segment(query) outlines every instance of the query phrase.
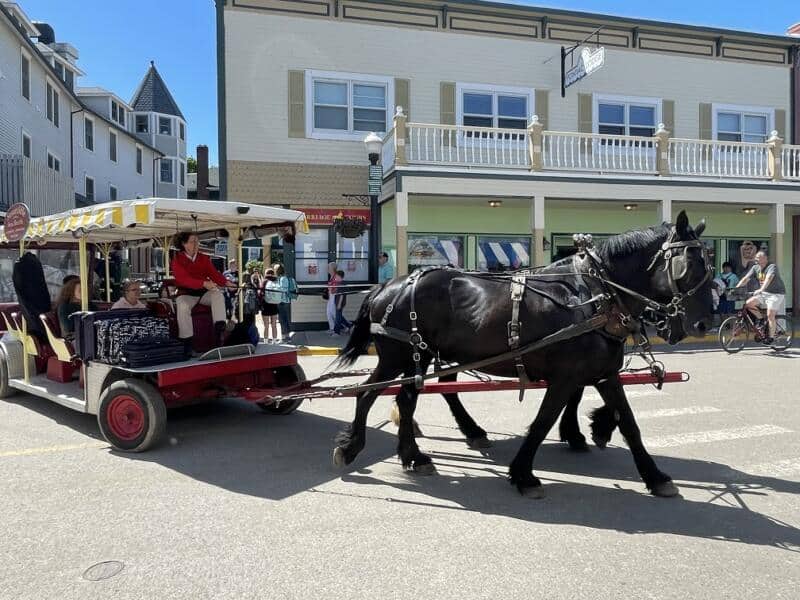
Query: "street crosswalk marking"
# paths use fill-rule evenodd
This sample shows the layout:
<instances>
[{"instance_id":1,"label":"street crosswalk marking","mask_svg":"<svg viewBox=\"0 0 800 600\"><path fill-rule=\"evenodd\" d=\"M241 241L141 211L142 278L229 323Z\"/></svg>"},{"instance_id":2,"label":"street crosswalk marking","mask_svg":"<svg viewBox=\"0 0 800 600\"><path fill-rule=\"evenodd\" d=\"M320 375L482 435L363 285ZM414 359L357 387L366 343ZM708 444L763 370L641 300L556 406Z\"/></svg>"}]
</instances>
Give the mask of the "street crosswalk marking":
<instances>
[{"instance_id":1,"label":"street crosswalk marking","mask_svg":"<svg viewBox=\"0 0 800 600\"><path fill-rule=\"evenodd\" d=\"M774 425L766 424L747 427L717 430L692 432L680 434L655 437L646 439L644 444L649 448L662 448L675 447L692 444L698 444L768 436L781 434L792 433L792 430Z\"/></svg>"},{"instance_id":2,"label":"street crosswalk marking","mask_svg":"<svg viewBox=\"0 0 800 600\"><path fill-rule=\"evenodd\" d=\"M662 398L671 396L668 392L658 390L654 388L649 388L645 387L644 389L626 389L625 394L627 399L637 398L652 397L657 396ZM602 402L602 398L598 392L594 390L587 390L583 394L583 400L599 401Z\"/></svg>"},{"instance_id":3,"label":"street crosswalk marking","mask_svg":"<svg viewBox=\"0 0 800 600\"><path fill-rule=\"evenodd\" d=\"M719 409L711 406L688 406L690 407L658 409L639 411L633 411L637 420L655 418L705 414L723 412Z\"/></svg>"},{"instance_id":4,"label":"street crosswalk marking","mask_svg":"<svg viewBox=\"0 0 800 600\"><path fill-rule=\"evenodd\" d=\"M752 475L771 476L779 476L800 475L800 457L796 457L777 461L754 464L746 467L742 470Z\"/></svg>"}]
</instances>

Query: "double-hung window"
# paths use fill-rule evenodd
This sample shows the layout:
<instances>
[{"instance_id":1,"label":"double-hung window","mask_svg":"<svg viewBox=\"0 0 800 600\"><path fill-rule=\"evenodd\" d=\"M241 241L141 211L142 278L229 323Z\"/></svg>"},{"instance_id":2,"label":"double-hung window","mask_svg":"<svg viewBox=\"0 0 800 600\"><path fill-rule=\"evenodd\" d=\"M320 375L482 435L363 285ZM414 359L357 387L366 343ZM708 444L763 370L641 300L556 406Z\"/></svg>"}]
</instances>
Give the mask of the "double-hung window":
<instances>
[{"instance_id":1,"label":"double-hung window","mask_svg":"<svg viewBox=\"0 0 800 600\"><path fill-rule=\"evenodd\" d=\"M767 139L774 122L774 110L769 108L728 105L714 105L714 115L713 120L714 136L718 141L737 142L764 143Z\"/></svg>"},{"instance_id":2,"label":"double-hung window","mask_svg":"<svg viewBox=\"0 0 800 600\"><path fill-rule=\"evenodd\" d=\"M46 111L47 119L53 123L57 127L59 127L59 94L50 82L46 82Z\"/></svg>"},{"instance_id":3,"label":"double-hung window","mask_svg":"<svg viewBox=\"0 0 800 600\"><path fill-rule=\"evenodd\" d=\"M529 88L503 87L480 84L466 84L458 83L457 88L457 123L466 127L479 127L523 130L520 134L506 134L499 137L513 141L521 141L526 136L524 132L534 113L534 90ZM477 136L477 132L466 131L466 137ZM490 133L484 132L479 137L489 137Z\"/></svg>"},{"instance_id":4,"label":"double-hung window","mask_svg":"<svg viewBox=\"0 0 800 600\"><path fill-rule=\"evenodd\" d=\"M393 110L394 85L392 78L354 74L306 71L306 96L307 100L306 125L308 137L327 139L349 139L361 141L367 132L386 133Z\"/></svg>"},{"instance_id":5,"label":"double-hung window","mask_svg":"<svg viewBox=\"0 0 800 600\"><path fill-rule=\"evenodd\" d=\"M85 179L85 197L87 201L93 202L95 198L95 182L92 177L86 176Z\"/></svg>"},{"instance_id":6,"label":"double-hung window","mask_svg":"<svg viewBox=\"0 0 800 600\"><path fill-rule=\"evenodd\" d=\"M94 121L88 118L84 118L84 145L86 150L90 151L94 151Z\"/></svg>"},{"instance_id":7,"label":"double-hung window","mask_svg":"<svg viewBox=\"0 0 800 600\"><path fill-rule=\"evenodd\" d=\"M31 144L32 146L31 138L28 134L23 131L22 134L22 155L27 158L31 158L32 154Z\"/></svg>"},{"instance_id":8,"label":"double-hung window","mask_svg":"<svg viewBox=\"0 0 800 600\"><path fill-rule=\"evenodd\" d=\"M160 182L165 183L170 183L170 184L174 182L173 167L173 161L169 159L160 159Z\"/></svg>"},{"instance_id":9,"label":"double-hung window","mask_svg":"<svg viewBox=\"0 0 800 600\"><path fill-rule=\"evenodd\" d=\"M135 115L135 133L149 133L149 119L148 115Z\"/></svg>"},{"instance_id":10,"label":"double-hung window","mask_svg":"<svg viewBox=\"0 0 800 600\"><path fill-rule=\"evenodd\" d=\"M30 64L30 56L23 52L21 55L21 92L24 98L28 100L31 98L30 91L30 75L31 71Z\"/></svg>"},{"instance_id":11,"label":"double-hung window","mask_svg":"<svg viewBox=\"0 0 800 600\"><path fill-rule=\"evenodd\" d=\"M125 110L123 106L115 101L111 99L111 112L112 120L119 124L124 128L125 126Z\"/></svg>"},{"instance_id":12,"label":"double-hung window","mask_svg":"<svg viewBox=\"0 0 800 600\"><path fill-rule=\"evenodd\" d=\"M143 170L143 152L141 147L137 146L136 149L136 170L137 174L142 174Z\"/></svg>"},{"instance_id":13,"label":"double-hung window","mask_svg":"<svg viewBox=\"0 0 800 600\"><path fill-rule=\"evenodd\" d=\"M60 159L48 151L47 154L47 164L49 168L57 172L60 172Z\"/></svg>"},{"instance_id":14,"label":"double-hung window","mask_svg":"<svg viewBox=\"0 0 800 600\"><path fill-rule=\"evenodd\" d=\"M158 120L159 134L161 135L172 136L172 119L167 117L159 117Z\"/></svg>"},{"instance_id":15,"label":"double-hung window","mask_svg":"<svg viewBox=\"0 0 800 600\"><path fill-rule=\"evenodd\" d=\"M647 98L595 95L594 110L595 132L599 134L654 137L661 114L661 99Z\"/></svg>"},{"instance_id":16,"label":"double-hung window","mask_svg":"<svg viewBox=\"0 0 800 600\"><path fill-rule=\"evenodd\" d=\"M109 132L109 159L114 162L117 162L117 134L113 132Z\"/></svg>"},{"instance_id":17,"label":"double-hung window","mask_svg":"<svg viewBox=\"0 0 800 600\"><path fill-rule=\"evenodd\" d=\"M110 185L109 190L109 200L112 201L116 201L118 198L118 190L116 186L112 185Z\"/></svg>"}]
</instances>

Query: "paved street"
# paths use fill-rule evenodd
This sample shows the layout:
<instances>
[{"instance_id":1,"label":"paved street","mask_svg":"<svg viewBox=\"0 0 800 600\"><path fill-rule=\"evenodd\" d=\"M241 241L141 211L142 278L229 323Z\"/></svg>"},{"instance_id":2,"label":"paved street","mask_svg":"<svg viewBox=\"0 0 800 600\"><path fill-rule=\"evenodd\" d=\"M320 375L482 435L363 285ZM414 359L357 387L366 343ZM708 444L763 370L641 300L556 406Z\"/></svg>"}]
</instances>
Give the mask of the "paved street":
<instances>
[{"instance_id":1,"label":"paved street","mask_svg":"<svg viewBox=\"0 0 800 600\"><path fill-rule=\"evenodd\" d=\"M403 473L395 455L395 427L387 423L389 400L381 399L371 413L367 448L348 472L336 472L331 465L332 437L353 412L351 399L317 400L288 417L270 417L243 403L228 401L172 412L168 428L169 444L142 455L115 454L99 437L95 419L33 397L19 396L0 403L0 598L132 598L418 598L797 598L800 581L800 351L780 356L755 348L730 357L716 351L685 351L662 357L670 370L689 370L693 380L657 391L650 387L628 388L647 444L660 467L679 482L682 498L661 499L648 496L618 435L606 451L572 454L551 434L535 460L548 494L544 500L523 499L505 482L505 473L542 394L530 391L520 406L513 391L493 398L466 397L467 408L488 431L496 446L484 452L467 449L441 398L423 396L417 417L426 436L419 445L434 457L440 474L426 477ZM301 361L310 376L320 372L331 359L305 356ZM601 401L589 392L580 411L585 415ZM119 561L88 570L103 561Z\"/></svg>"}]
</instances>

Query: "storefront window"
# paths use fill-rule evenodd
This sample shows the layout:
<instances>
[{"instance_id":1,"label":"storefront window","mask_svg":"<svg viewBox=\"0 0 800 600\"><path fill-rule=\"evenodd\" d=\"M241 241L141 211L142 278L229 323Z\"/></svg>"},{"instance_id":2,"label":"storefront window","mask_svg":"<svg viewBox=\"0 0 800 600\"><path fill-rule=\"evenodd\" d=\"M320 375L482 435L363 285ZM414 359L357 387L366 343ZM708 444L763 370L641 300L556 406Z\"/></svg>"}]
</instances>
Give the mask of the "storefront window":
<instances>
[{"instance_id":1,"label":"storefront window","mask_svg":"<svg viewBox=\"0 0 800 600\"><path fill-rule=\"evenodd\" d=\"M530 266L530 247L531 241L529 237L479 237L477 243L477 269L482 271L499 272L521 269Z\"/></svg>"},{"instance_id":2,"label":"storefront window","mask_svg":"<svg viewBox=\"0 0 800 600\"><path fill-rule=\"evenodd\" d=\"M344 271L345 275L345 280L354 281L369 281L369 229L358 237L354 238L346 238L336 233L336 261L340 270Z\"/></svg>"},{"instance_id":3,"label":"storefront window","mask_svg":"<svg viewBox=\"0 0 800 600\"><path fill-rule=\"evenodd\" d=\"M464 268L464 238L460 236L414 235L409 235L408 246L408 263L409 271L428 266L441 265L450 265L460 268Z\"/></svg>"},{"instance_id":4,"label":"storefront window","mask_svg":"<svg viewBox=\"0 0 800 600\"><path fill-rule=\"evenodd\" d=\"M731 263L734 272L740 278L744 276L755 263L755 256L758 251L763 250L768 252L769 246L768 240L760 239L732 240L730 238L727 242L727 261Z\"/></svg>"},{"instance_id":5,"label":"storefront window","mask_svg":"<svg viewBox=\"0 0 800 600\"><path fill-rule=\"evenodd\" d=\"M329 253L329 228L311 228L308 233L297 233L295 244L296 272L295 276L298 282L314 283L327 281L327 266Z\"/></svg>"}]
</instances>

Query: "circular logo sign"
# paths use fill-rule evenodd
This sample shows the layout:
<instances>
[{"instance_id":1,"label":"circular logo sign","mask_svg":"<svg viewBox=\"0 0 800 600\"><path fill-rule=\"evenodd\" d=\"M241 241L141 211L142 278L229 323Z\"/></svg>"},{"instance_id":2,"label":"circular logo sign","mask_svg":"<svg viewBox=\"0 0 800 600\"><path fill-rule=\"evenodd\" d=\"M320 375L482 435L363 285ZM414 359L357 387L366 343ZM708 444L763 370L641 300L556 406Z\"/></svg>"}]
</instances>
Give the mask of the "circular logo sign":
<instances>
[{"instance_id":1,"label":"circular logo sign","mask_svg":"<svg viewBox=\"0 0 800 600\"><path fill-rule=\"evenodd\" d=\"M10 242L16 242L21 240L24 236L30 223L30 213L28 207L22 203L18 203L11 206L6 213L4 224L4 232L6 239Z\"/></svg>"}]
</instances>

